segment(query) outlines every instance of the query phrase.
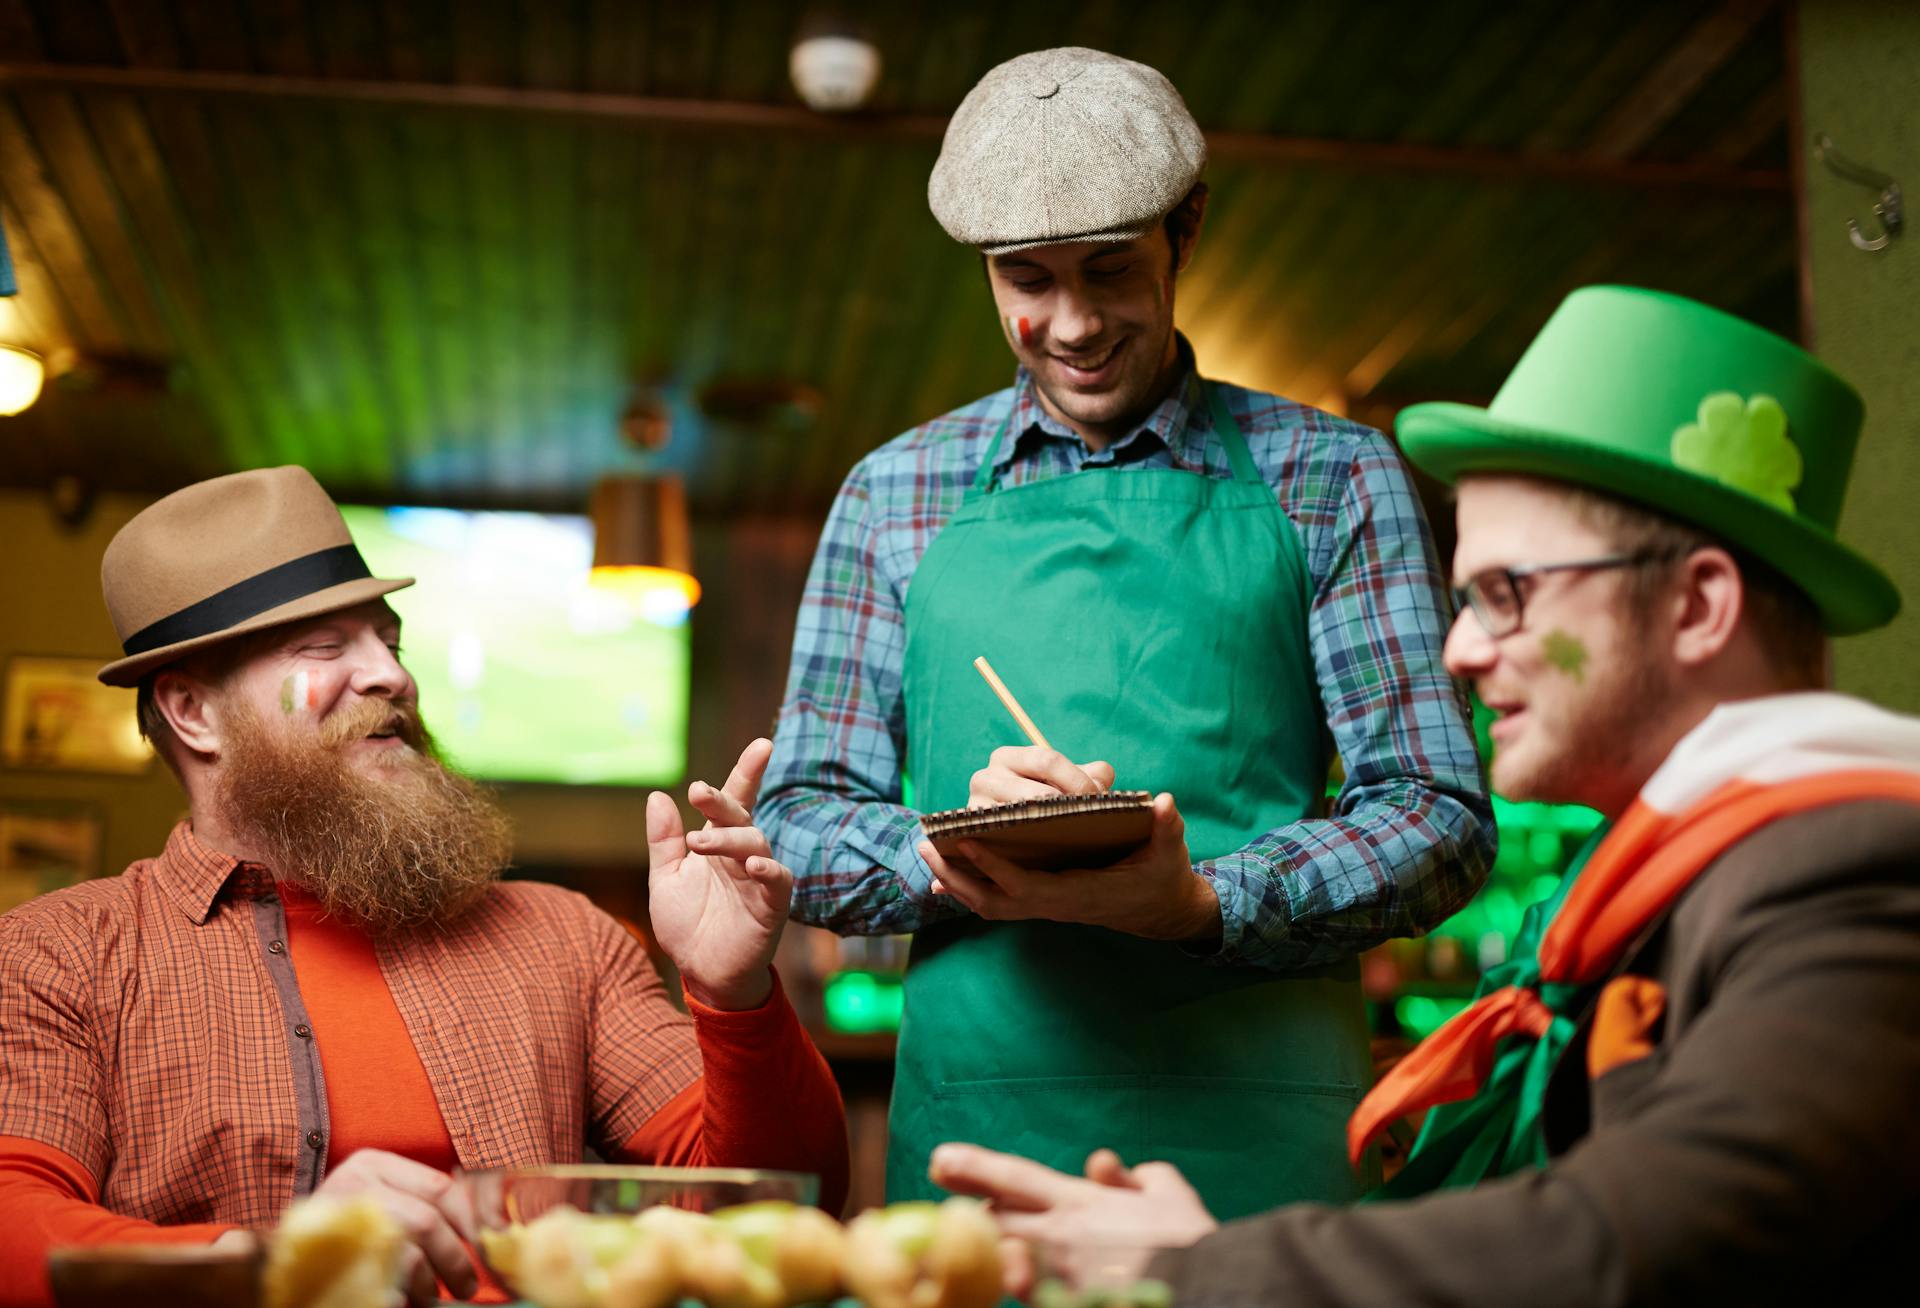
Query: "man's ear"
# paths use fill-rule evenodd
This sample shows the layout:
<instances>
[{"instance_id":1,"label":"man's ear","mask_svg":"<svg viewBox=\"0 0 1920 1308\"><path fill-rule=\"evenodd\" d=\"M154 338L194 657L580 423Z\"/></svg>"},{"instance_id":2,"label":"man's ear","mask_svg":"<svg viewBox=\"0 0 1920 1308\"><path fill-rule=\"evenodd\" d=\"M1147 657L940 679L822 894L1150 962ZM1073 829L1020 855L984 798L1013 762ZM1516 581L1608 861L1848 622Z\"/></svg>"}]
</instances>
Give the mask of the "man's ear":
<instances>
[{"instance_id":1,"label":"man's ear","mask_svg":"<svg viewBox=\"0 0 1920 1308\"><path fill-rule=\"evenodd\" d=\"M1679 564L1673 637L1673 655L1683 665L1697 667L1709 662L1727 647L1739 625L1745 606L1744 581L1736 561L1728 552L1715 546L1697 549Z\"/></svg>"},{"instance_id":2,"label":"man's ear","mask_svg":"<svg viewBox=\"0 0 1920 1308\"><path fill-rule=\"evenodd\" d=\"M153 687L153 699L155 706L181 743L194 752L209 755L218 753L221 743L220 718L218 707L212 703L207 684L184 672L169 670L157 674Z\"/></svg>"},{"instance_id":3,"label":"man's ear","mask_svg":"<svg viewBox=\"0 0 1920 1308\"><path fill-rule=\"evenodd\" d=\"M1178 235L1175 263L1175 274L1185 271L1193 258L1204 221L1209 190L1205 183L1198 183L1181 202L1182 213L1174 225Z\"/></svg>"}]
</instances>

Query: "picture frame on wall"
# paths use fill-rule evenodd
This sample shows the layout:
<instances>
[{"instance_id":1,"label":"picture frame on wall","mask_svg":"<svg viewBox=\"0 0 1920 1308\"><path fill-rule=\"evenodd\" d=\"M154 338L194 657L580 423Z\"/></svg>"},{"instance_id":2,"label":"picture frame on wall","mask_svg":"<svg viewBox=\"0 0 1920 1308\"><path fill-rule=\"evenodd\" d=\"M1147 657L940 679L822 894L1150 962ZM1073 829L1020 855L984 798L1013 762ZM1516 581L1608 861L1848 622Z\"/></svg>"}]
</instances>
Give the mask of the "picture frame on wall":
<instances>
[{"instance_id":1,"label":"picture frame on wall","mask_svg":"<svg viewBox=\"0 0 1920 1308\"><path fill-rule=\"evenodd\" d=\"M98 810L90 806L0 797L0 914L40 895L100 875L106 824Z\"/></svg>"},{"instance_id":2,"label":"picture frame on wall","mask_svg":"<svg viewBox=\"0 0 1920 1308\"><path fill-rule=\"evenodd\" d=\"M9 657L0 694L0 765L8 768L134 775L144 774L152 765L154 752L138 731L135 690L103 685L96 679L100 658L26 654Z\"/></svg>"}]
</instances>

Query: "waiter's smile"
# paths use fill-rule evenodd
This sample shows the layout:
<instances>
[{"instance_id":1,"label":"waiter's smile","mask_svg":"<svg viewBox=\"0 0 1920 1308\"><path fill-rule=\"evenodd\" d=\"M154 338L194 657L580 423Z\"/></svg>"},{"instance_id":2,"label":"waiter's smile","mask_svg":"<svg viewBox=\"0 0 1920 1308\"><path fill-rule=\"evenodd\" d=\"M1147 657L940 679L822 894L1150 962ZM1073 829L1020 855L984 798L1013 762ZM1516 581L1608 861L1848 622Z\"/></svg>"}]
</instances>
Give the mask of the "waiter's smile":
<instances>
[{"instance_id":1,"label":"waiter's smile","mask_svg":"<svg viewBox=\"0 0 1920 1308\"><path fill-rule=\"evenodd\" d=\"M1058 364L1068 380L1079 386L1096 386L1111 380L1117 370L1115 365L1127 341L1123 339L1111 344L1099 353L1070 356L1056 353L1049 355Z\"/></svg>"}]
</instances>

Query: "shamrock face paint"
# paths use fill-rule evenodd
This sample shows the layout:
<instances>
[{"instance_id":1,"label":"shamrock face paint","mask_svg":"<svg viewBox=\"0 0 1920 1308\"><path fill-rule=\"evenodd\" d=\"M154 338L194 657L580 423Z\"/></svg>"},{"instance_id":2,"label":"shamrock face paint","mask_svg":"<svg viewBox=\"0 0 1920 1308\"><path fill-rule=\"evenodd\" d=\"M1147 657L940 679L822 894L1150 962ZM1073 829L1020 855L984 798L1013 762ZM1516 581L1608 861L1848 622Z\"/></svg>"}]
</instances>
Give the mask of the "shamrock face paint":
<instances>
[{"instance_id":1,"label":"shamrock face paint","mask_svg":"<svg viewBox=\"0 0 1920 1308\"><path fill-rule=\"evenodd\" d=\"M280 687L279 703L283 715L290 716L302 711L311 712L314 708L314 694L308 671L303 669L284 678Z\"/></svg>"},{"instance_id":2,"label":"shamrock face paint","mask_svg":"<svg viewBox=\"0 0 1920 1308\"><path fill-rule=\"evenodd\" d=\"M1544 635L1542 643L1542 652L1548 664L1569 676L1576 682L1583 682L1589 654L1586 645L1577 637L1557 628Z\"/></svg>"}]
</instances>

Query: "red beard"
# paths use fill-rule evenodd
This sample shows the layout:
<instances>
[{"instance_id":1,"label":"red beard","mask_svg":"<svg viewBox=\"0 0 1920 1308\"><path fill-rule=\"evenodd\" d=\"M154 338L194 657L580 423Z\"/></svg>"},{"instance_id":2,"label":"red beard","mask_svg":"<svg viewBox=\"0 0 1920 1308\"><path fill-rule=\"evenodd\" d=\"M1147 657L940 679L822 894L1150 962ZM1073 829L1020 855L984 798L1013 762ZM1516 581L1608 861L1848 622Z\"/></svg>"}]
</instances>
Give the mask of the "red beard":
<instances>
[{"instance_id":1,"label":"red beard","mask_svg":"<svg viewBox=\"0 0 1920 1308\"><path fill-rule=\"evenodd\" d=\"M511 859L511 830L506 817L486 790L446 768L412 705L367 699L322 721L317 744L272 731L250 707L233 700L227 705L229 725L214 799L226 823L245 834L273 874L304 886L329 911L375 935L413 927L446 925L479 900ZM349 747L376 732L391 733L404 743L369 772L358 769L346 757Z\"/></svg>"}]
</instances>

